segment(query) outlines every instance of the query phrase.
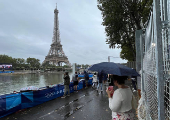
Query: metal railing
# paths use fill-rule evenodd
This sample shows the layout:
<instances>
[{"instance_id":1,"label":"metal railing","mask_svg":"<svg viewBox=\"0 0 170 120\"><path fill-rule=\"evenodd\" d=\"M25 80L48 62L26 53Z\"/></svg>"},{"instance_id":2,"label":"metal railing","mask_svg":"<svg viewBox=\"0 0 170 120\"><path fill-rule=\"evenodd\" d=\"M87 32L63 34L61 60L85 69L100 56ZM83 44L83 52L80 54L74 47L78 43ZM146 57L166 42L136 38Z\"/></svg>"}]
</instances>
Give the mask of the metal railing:
<instances>
[{"instance_id":1,"label":"metal railing","mask_svg":"<svg viewBox=\"0 0 170 120\"><path fill-rule=\"evenodd\" d=\"M170 35L170 1L164 0L153 0L153 8L150 14L150 18L148 22L147 28L145 28L145 31L140 30L136 31L136 46L137 52L136 67L137 71L141 70L141 82L142 98L143 96L145 101L146 115L146 120L150 119L153 120L170 120L170 92L169 94L170 88Z\"/></svg>"}]
</instances>

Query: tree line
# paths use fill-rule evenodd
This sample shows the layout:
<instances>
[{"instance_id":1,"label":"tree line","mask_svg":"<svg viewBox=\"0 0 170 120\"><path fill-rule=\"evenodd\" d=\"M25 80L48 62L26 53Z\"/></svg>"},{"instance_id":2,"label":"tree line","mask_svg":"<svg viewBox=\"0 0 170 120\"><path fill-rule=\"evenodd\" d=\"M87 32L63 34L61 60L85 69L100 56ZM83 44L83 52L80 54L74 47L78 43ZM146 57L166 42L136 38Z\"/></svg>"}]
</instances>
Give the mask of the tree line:
<instances>
[{"instance_id":1,"label":"tree line","mask_svg":"<svg viewBox=\"0 0 170 120\"><path fill-rule=\"evenodd\" d=\"M62 68L62 67L53 65L48 62L41 64L39 59L34 58L30 58L30 57L26 59L20 58L12 58L11 56L5 55L0 55L0 63L5 63L10 64L8 63L12 64L14 70L17 69L49 69ZM66 68L69 66L65 65L63 67Z\"/></svg>"},{"instance_id":2,"label":"tree line","mask_svg":"<svg viewBox=\"0 0 170 120\"><path fill-rule=\"evenodd\" d=\"M80 67L85 68L87 68L91 65L85 64L76 64L76 66L82 68Z\"/></svg>"},{"instance_id":3,"label":"tree line","mask_svg":"<svg viewBox=\"0 0 170 120\"><path fill-rule=\"evenodd\" d=\"M12 58L11 56L5 55L0 55L0 63L8 63L6 64L11 63L13 67L13 69L18 69L22 68L29 69L39 69L41 67L40 60L35 58L30 58L30 57L25 60L26 59L20 58Z\"/></svg>"}]
</instances>

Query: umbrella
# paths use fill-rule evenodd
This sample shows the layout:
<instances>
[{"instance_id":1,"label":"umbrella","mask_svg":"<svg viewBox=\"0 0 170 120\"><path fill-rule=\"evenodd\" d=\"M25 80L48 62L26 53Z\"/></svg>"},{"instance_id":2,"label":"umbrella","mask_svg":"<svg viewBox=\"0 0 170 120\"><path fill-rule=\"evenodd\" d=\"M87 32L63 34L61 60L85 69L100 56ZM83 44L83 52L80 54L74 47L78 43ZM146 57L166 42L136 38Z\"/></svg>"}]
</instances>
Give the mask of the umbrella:
<instances>
[{"instance_id":1,"label":"umbrella","mask_svg":"<svg viewBox=\"0 0 170 120\"><path fill-rule=\"evenodd\" d=\"M126 66L122 65L118 63L110 62L103 62L101 63L95 64L91 66L88 70L100 72L103 70L105 73L110 74L121 76L140 76L135 70Z\"/></svg>"}]
</instances>

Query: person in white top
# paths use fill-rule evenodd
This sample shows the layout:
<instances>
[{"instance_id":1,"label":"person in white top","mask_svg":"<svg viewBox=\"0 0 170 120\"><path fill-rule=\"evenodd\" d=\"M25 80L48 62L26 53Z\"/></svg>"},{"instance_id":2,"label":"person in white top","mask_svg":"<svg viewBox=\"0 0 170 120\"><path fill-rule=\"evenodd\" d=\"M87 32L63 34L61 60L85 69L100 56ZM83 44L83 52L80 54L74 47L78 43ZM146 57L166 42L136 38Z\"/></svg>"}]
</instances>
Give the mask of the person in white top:
<instances>
[{"instance_id":1,"label":"person in white top","mask_svg":"<svg viewBox=\"0 0 170 120\"><path fill-rule=\"evenodd\" d=\"M114 92L113 96L111 96L111 92L113 92L113 91L109 91L108 88L106 91L108 95L109 99L109 107L112 111L112 119L115 120L133 120L134 115L131 110L132 110L132 106L131 103L133 94L130 88L131 87L126 86L125 84L125 80L126 78L122 76L115 76L114 74L114 85L118 87L118 89L114 91Z\"/></svg>"},{"instance_id":2,"label":"person in white top","mask_svg":"<svg viewBox=\"0 0 170 120\"><path fill-rule=\"evenodd\" d=\"M93 82L92 80L93 84L92 86L93 88L97 87L97 81L98 83L97 78L97 74L95 72L92 78L93 78Z\"/></svg>"}]
</instances>

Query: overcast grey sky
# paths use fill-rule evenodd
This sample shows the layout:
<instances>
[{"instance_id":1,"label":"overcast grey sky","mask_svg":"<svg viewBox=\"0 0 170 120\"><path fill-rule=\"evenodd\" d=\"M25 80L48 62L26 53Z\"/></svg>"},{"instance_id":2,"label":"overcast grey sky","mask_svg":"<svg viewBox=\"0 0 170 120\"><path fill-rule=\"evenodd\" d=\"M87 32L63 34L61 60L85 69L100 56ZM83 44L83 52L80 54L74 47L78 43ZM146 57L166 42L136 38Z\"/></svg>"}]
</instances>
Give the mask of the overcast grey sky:
<instances>
[{"instance_id":1,"label":"overcast grey sky","mask_svg":"<svg viewBox=\"0 0 170 120\"><path fill-rule=\"evenodd\" d=\"M105 43L106 37L104 27L101 25L102 21L102 16L100 12L97 7L97 0L1 0L0 3L0 54L5 54L10 56L14 58L23 58L25 59L29 57L34 58L40 59L42 63L48 53L50 46L52 42L54 22L54 10L56 7L56 2L59 13L59 24L61 43L63 45L63 49L70 62L70 63L87 64L93 64L108 61L108 56L120 57L120 49L109 49L109 45ZM122 63L128 62L119 58L111 58L111 62Z\"/></svg>"}]
</instances>

